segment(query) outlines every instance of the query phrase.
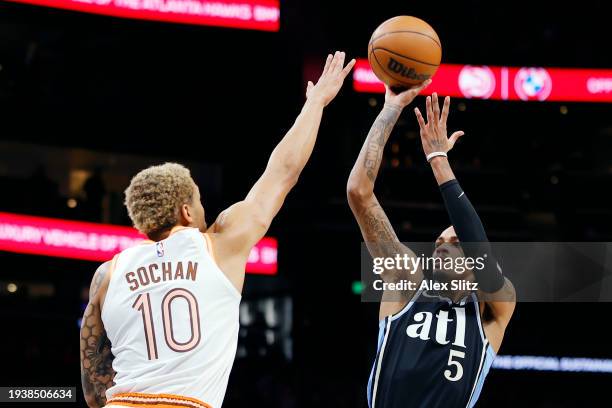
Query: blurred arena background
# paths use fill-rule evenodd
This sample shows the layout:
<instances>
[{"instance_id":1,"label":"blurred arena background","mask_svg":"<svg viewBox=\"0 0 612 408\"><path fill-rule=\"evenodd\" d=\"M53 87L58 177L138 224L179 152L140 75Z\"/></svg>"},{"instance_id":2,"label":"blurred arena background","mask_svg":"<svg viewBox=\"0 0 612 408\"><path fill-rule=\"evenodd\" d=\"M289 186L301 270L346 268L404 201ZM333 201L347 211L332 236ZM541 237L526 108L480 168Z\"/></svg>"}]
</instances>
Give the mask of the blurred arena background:
<instances>
[{"instance_id":1,"label":"blurred arena background","mask_svg":"<svg viewBox=\"0 0 612 408\"><path fill-rule=\"evenodd\" d=\"M122 196L131 176L146 165L175 160L190 166L201 189L209 224L229 204L242 198L262 171L272 149L291 124L303 101L306 79L315 79L325 54L340 48L350 57L365 58L370 33L383 19L405 13L427 19L442 38L444 63L525 67L612 68L607 1L586 0L572 6L550 1L499 4L478 0L451 3L377 2L368 5L351 1L281 0L279 31L262 31L124 19L4 2L0 6L0 212L130 226ZM268 235L278 241L278 272L273 275L248 275L242 308L239 350L224 407L366 407L365 388L376 346L377 305L359 302L359 255L361 238L345 199L347 176L366 134L383 101L381 94L355 92L350 82L325 113L317 148L299 183ZM609 192L612 185L612 104L602 103L495 101L455 98L449 128L467 132L452 153L453 167L483 219L491 241L612 241L612 209ZM78 323L97 262L2 251L0 255L1 385L79 385ZM536 304L518 304L500 355L612 359L607 327L612 304ZM377 190L402 240L423 242L434 237L449 223L436 186L422 155L413 113L405 112L390 142ZM492 369L478 407L555 407L608 406L612 370L563 371L531 364L522 370Z\"/></svg>"}]
</instances>

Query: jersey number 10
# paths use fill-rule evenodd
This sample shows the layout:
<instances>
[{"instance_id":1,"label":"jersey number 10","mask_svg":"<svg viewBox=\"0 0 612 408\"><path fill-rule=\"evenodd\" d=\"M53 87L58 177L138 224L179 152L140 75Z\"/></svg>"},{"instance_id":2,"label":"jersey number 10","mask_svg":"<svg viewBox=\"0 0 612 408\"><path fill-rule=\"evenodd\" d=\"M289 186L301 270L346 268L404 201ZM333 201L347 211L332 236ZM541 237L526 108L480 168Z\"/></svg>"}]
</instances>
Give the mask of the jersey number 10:
<instances>
[{"instance_id":1,"label":"jersey number 10","mask_svg":"<svg viewBox=\"0 0 612 408\"><path fill-rule=\"evenodd\" d=\"M161 303L164 338L167 345L170 349L176 352L187 352L193 350L199 343L201 338L200 319L197 299L191 292L185 289L173 289L166 293ZM149 360L154 360L158 359L158 351L153 317L152 312L151 298L149 293L142 293L137 298L132 307L141 312L142 316ZM182 298L186 301L188 306L191 334L190 338L185 342L178 342L175 338L173 328L172 311L171 304L178 298Z\"/></svg>"}]
</instances>

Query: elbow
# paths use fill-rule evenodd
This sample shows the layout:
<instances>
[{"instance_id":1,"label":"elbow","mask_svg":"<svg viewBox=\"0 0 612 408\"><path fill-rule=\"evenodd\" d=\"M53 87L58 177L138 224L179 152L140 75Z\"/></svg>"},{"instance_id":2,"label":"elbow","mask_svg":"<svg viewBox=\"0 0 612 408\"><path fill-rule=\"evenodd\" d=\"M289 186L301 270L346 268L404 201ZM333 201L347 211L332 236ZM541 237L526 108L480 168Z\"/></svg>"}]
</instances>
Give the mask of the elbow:
<instances>
[{"instance_id":1,"label":"elbow","mask_svg":"<svg viewBox=\"0 0 612 408\"><path fill-rule=\"evenodd\" d=\"M99 402L99 400L92 394L88 393L84 393L84 398L86 403L89 408L101 408L102 406Z\"/></svg>"},{"instance_id":2,"label":"elbow","mask_svg":"<svg viewBox=\"0 0 612 408\"><path fill-rule=\"evenodd\" d=\"M349 203L352 207L353 204L359 204L367 201L373 194L372 189L365 187L359 183L357 183L349 179L347 186L347 196Z\"/></svg>"},{"instance_id":3,"label":"elbow","mask_svg":"<svg viewBox=\"0 0 612 408\"><path fill-rule=\"evenodd\" d=\"M301 169L297 168L295 167L297 166L286 166L284 174L285 183L289 188L293 188L297 183L299 179L301 173Z\"/></svg>"},{"instance_id":4,"label":"elbow","mask_svg":"<svg viewBox=\"0 0 612 408\"><path fill-rule=\"evenodd\" d=\"M81 371L81 379L83 395L84 399L86 403L89 408L100 408L104 406L106 402L104 395L100 395L97 393L98 387L91 381L87 373ZM104 391L101 392L104 393Z\"/></svg>"}]
</instances>

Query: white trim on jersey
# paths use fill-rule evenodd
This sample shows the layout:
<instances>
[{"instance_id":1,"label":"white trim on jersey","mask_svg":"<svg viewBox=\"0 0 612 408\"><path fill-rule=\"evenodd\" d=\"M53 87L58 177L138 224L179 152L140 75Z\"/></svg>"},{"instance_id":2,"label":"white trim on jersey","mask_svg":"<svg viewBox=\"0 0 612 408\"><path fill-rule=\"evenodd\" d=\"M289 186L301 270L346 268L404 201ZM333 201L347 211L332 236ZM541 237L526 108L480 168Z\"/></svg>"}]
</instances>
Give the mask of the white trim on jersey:
<instances>
[{"instance_id":1,"label":"white trim on jersey","mask_svg":"<svg viewBox=\"0 0 612 408\"><path fill-rule=\"evenodd\" d=\"M448 297L439 295L434 291L424 290L422 294L426 297L431 298L435 298L448 303L450 305L457 304L457 302L455 302L451 299ZM471 294L469 294L462 298L461 298L458 304L462 307L467 302L467 298L471 296Z\"/></svg>"},{"instance_id":2,"label":"white trim on jersey","mask_svg":"<svg viewBox=\"0 0 612 408\"><path fill-rule=\"evenodd\" d=\"M372 393L372 407L370 408L375 408L376 402L378 382L384 354L386 344L388 336L390 331L391 319L387 317L387 322L385 328L385 333L382 345L378 357L378 361L376 371L374 377L374 383Z\"/></svg>"},{"instance_id":3,"label":"white trim on jersey","mask_svg":"<svg viewBox=\"0 0 612 408\"><path fill-rule=\"evenodd\" d=\"M154 244L139 245L122 252L110 280L102 314L102 320L112 347L115 384L106 391L107 400L129 393L150 394L168 394L197 399L217 408L222 406L231 369L235 358L240 328L239 321L240 297L236 289L215 262L205 243L205 239L197 228L185 228L175 232L163 241L164 252ZM175 336L182 340L190 336L189 349L184 349L185 343L178 343ZM180 376L177 376L176 367L180 367ZM184 298L173 304L175 298Z\"/></svg>"},{"instance_id":4,"label":"white trim on jersey","mask_svg":"<svg viewBox=\"0 0 612 408\"><path fill-rule=\"evenodd\" d=\"M483 368L485 359L489 345L488 341L485 339L484 341L482 353L478 371L474 381L474 383L466 408L469 408L471 404L474 393L479 381L480 376L482 373Z\"/></svg>"},{"instance_id":5,"label":"white trim on jersey","mask_svg":"<svg viewBox=\"0 0 612 408\"><path fill-rule=\"evenodd\" d=\"M105 298L100 307L100 314L102 321L104 321L106 300L108 293L112 293L110 291L113 286L113 282L112 275L117 268L119 258L122 253L117 253L110 261L109 268L107 271L109 274L109 281L106 292Z\"/></svg>"},{"instance_id":6,"label":"white trim on jersey","mask_svg":"<svg viewBox=\"0 0 612 408\"><path fill-rule=\"evenodd\" d=\"M421 294L422 290L420 290L415 293L411 299L400 311L395 314L389 316L389 321L393 321L399 318L409 310L416 301L417 299Z\"/></svg>"},{"instance_id":7,"label":"white trim on jersey","mask_svg":"<svg viewBox=\"0 0 612 408\"><path fill-rule=\"evenodd\" d=\"M202 232L196 235L199 236L199 240L209 255L212 261L217 267L212 269L212 273L216 273L219 278L225 285L233 296L237 299L241 300L242 295L231 281L224 271L218 265L214 256L213 248L209 246L209 241L212 247L212 243L210 240L210 237L206 238ZM195 236L194 239L195 242Z\"/></svg>"},{"instance_id":8,"label":"white trim on jersey","mask_svg":"<svg viewBox=\"0 0 612 408\"><path fill-rule=\"evenodd\" d=\"M480 313L479 301L474 293L472 293L473 302L475 306L477 319L480 333L483 344L487 345L488 341L486 339L486 337L482 323Z\"/></svg>"}]
</instances>

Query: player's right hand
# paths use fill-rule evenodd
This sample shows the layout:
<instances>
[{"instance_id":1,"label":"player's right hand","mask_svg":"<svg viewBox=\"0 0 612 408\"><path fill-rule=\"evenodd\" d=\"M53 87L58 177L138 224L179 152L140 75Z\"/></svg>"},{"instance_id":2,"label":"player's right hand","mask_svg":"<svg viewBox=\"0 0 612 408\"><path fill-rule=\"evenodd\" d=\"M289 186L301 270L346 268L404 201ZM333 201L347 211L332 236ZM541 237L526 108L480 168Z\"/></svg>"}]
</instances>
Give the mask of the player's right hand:
<instances>
[{"instance_id":1,"label":"player's right hand","mask_svg":"<svg viewBox=\"0 0 612 408\"><path fill-rule=\"evenodd\" d=\"M336 51L334 55L328 55L323 72L316 84L309 80L306 95L309 101L321 102L325 107L335 98L343 84L345 79L355 64L355 59L352 60L344 67L345 56L344 52Z\"/></svg>"},{"instance_id":2,"label":"player's right hand","mask_svg":"<svg viewBox=\"0 0 612 408\"><path fill-rule=\"evenodd\" d=\"M423 149L426 156L434 152L442 152L446 153L452 149L459 138L464 135L464 131L456 131L449 138L447 135L447 122L450 106L450 97L447 96L444 100L443 108L441 112L439 105L438 96L436 92L426 98L426 109L427 123L418 108L414 108L420 128L420 133Z\"/></svg>"},{"instance_id":3,"label":"player's right hand","mask_svg":"<svg viewBox=\"0 0 612 408\"><path fill-rule=\"evenodd\" d=\"M430 85L432 81L431 79L428 79L421 84L408 89L400 93L395 93L389 86L385 84L386 91L385 98L385 105L390 105L398 107L402 109L410 104L426 87Z\"/></svg>"}]
</instances>

